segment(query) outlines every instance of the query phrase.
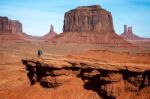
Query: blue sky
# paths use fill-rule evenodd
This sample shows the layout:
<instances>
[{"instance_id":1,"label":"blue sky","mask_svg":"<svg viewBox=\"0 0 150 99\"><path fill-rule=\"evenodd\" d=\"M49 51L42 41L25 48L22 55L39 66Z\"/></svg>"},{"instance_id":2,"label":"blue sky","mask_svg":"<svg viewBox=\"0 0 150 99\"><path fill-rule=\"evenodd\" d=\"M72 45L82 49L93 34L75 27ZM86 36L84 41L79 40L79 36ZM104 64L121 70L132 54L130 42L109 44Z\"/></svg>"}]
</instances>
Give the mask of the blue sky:
<instances>
[{"instance_id":1,"label":"blue sky","mask_svg":"<svg viewBox=\"0 0 150 99\"><path fill-rule=\"evenodd\" d=\"M120 34L121 33L123 32L123 25L126 24L130 26L133 26L133 31L138 35L144 37L150 37L150 0L0 0L0 16L7 16L11 19L13 19L21 21L23 25L23 31L31 35L33 35L40 36L45 34L48 33L51 24L53 24L56 32L61 33L62 32L64 16L64 13L79 6L90 5L98 4L100 5L107 10L111 12L113 16L113 20L116 33Z\"/></svg>"}]
</instances>

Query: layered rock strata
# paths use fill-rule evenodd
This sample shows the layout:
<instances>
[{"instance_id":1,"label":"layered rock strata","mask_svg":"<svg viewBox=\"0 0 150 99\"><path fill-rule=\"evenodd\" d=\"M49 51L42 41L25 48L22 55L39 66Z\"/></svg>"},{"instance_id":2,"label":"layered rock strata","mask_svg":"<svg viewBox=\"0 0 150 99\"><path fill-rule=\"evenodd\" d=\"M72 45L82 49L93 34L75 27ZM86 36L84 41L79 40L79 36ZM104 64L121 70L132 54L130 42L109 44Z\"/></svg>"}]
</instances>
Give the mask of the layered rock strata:
<instances>
[{"instance_id":1,"label":"layered rock strata","mask_svg":"<svg viewBox=\"0 0 150 99\"><path fill-rule=\"evenodd\" d=\"M65 13L63 31L63 33L56 37L52 42L61 43L67 43L90 44L98 44L105 45L114 46L118 44L123 45L128 44L124 39L116 34L114 29L112 16L111 13L112 12L107 11L99 6L100 5L94 5L90 6L84 6L78 7Z\"/></svg>"},{"instance_id":2,"label":"layered rock strata","mask_svg":"<svg viewBox=\"0 0 150 99\"><path fill-rule=\"evenodd\" d=\"M27 38L27 34L23 33L22 23L20 21L16 20L12 20L7 17L4 17L0 16L0 43L8 43L13 42L11 43L21 42L28 41Z\"/></svg>"},{"instance_id":3,"label":"layered rock strata","mask_svg":"<svg viewBox=\"0 0 150 99\"><path fill-rule=\"evenodd\" d=\"M20 32L24 32L22 30L22 26L21 22L20 22L16 20L11 20L7 18L9 17L0 17L0 32L15 32L13 33Z\"/></svg>"},{"instance_id":4,"label":"layered rock strata","mask_svg":"<svg viewBox=\"0 0 150 99\"><path fill-rule=\"evenodd\" d=\"M105 99L112 99L120 97L125 94L130 93L135 93L145 88L149 88L147 89L150 90L150 68L148 65L144 66L133 65L113 64L106 63L102 62L89 61L63 58L61 59L26 59L22 60L24 65L25 65L28 72L28 77L30 80L32 85L38 82L39 83L44 87L49 88L56 88L72 80L70 79L74 77L80 78L83 80L84 84L84 88L88 90L92 90L96 92L101 97Z\"/></svg>"},{"instance_id":5,"label":"layered rock strata","mask_svg":"<svg viewBox=\"0 0 150 99\"><path fill-rule=\"evenodd\" d=\"M95 6L84 6L78 7L75 9L69 11L65 13L64 24L63 31L66 32L99 32L103 33L110 32L114 32L113 22L111 13L102 8L98 5L93 5Z\"/></svg>"}]
</instances>

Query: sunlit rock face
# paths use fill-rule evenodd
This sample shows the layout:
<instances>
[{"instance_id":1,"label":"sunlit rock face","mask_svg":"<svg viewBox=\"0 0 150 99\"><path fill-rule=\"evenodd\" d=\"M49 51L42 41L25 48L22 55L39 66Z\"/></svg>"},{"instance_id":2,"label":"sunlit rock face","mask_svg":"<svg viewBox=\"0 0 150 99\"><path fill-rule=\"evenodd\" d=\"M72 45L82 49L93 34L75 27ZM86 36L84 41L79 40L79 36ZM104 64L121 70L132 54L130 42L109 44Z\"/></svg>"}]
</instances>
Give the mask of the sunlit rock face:
<instances>
[{"instance_id":1,"label":"sunlit rock face","mask_svg":"<svg viewBox=\"0 0 150 99\"><path fill-rule=\"evenodd\" d=\"M105 10L105 9L102 8L98 5L94 5L92 6L84 6L78 7L75 9L69 11L65 13L64 24L63 31L66 32L100 32L98 33L105 32L114 32L113 22L112 20L112 16L110 12Z\"/></svg>"},{"instance_id":2,"label":"sunlit rock face","mask_svg":"<svg viewBox=\"0 0 150 99\"><path fill-rule=\"evenodd\" d=\"M18 42L22 42L26 41L26 35L27 34L23 33L22 24L20 21L16 20L12 20L7 17L0 16L0 43L11 43Z\"/></svg>"},{"instance_id":3,"label":"sunlit rock face","mask_svg":"<svg viewBox=\"0 0 150 99\"><path fill-rule=\"evenodd\" d=\"M83 85L82 85L85 90L91 90L97 93L97 95L98 95L104 99L123 99L121 98L117 98L123 96L128 97L126 93L136 93L146 89L146 90L150 90L150 67L148 66L142 67L144 66L138 66L138 69L136 66L128 65L122 66L124 65L114 65L111 63L107 63L97 62L89 60L81 60L71 59L71 57L67 58L59 59L47 59L49 58L43 59L45 58L39 59L41 58L33 59L23 59L22 61L26 68L28 77L32 85L37 84L35 83L40 83L40 85L46 88L51 88L55 90L56 88L65 87L62 85L68 84L70 87L69 82L74 81L74 82L78 82L79 81L73 79L79 79L83 81ZM149 91L145 91L147 97ZM77 85L75 86L79 86L81 85ZM135 98L131 98L129 99L133 99ZM70 95L71 94L67 95L70 96ZM74 99L76 98L71 98ZM98 98L93 98L96 99ZM128 99L130 98L125 98Z\"/></svg>"},{"instance_id":4,"label":"sunlit rock face","mask_svg":"<svg viewBox=\"0 0 150 99\"><path fill-rule=\"evenodd\" d=\"M12 20L7 18L9 17L1 17L0 15L0 32L22 32L22 23L17 20Z\"/></svg>"},{"instance_id":5,"label":"sunlit rock face","mask_svg":"<svg viewBox=\"0 0 150 99\"><path fill-rule=\"evenodd\" d=\"M111 13L112 12L107 11L99 6L100 5L94 5L90 6L81 6L71 10L65 13L64 20L63 33L60 35L55 39L53 39L53 42L60 43L67 43L86 44L101 44L101 46L120 46L125 45L125 47L128 43L121 37L116 34L114 29L112 16Z\"/></svg>"}]
</instances>

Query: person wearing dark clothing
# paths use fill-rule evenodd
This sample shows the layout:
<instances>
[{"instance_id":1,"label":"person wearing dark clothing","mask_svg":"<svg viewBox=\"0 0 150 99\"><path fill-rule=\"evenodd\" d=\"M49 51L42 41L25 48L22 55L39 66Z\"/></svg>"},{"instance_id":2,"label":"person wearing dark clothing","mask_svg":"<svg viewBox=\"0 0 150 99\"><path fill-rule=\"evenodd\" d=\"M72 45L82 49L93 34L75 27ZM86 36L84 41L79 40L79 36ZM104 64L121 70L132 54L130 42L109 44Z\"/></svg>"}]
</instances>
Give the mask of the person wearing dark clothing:
<instances>
[{"instance_id":1,"label":"person wearing dark clothing","mask_svg":"<svg viewBox=\"0 0 150 99\"><path fill-rule=\"evenodd\" d=\"M43 51L40 49L39 49L37 55L38 53L39 58L40 57L43 55Z\"/></svg>"}]
</instances>

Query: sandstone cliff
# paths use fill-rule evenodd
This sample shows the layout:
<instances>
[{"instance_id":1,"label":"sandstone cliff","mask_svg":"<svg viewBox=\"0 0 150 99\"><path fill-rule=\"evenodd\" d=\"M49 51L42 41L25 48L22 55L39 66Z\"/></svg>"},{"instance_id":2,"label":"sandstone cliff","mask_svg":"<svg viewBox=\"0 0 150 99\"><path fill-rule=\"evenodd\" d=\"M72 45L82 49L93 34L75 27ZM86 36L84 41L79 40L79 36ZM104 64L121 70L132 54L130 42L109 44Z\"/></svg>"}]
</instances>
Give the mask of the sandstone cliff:
<instances>
[{"instance_id":1,"label":"sandstone cliff","mask_svg":"<svg viewBox=\"0 0 150 99\"><path fill-rule=\"evenodd\" d=\"M64 24L63 31L66 32L99 32L103 33L110 32L114 32L113 22L111 13L102 8L98 5L93 5L95 6L86 6L78 7L75 9L69 11L65 13Z\"/></svg>"},{"instance_id":2,"label":"sandstone cliff","mask_svg":"<svg viewBox=\"0 0 150 99\"><path fill-rule=\"evenodd\" d=\"M17 20L12 20L7 17L4 17L0 16L0 43L3 43L10 42L8 43L13 42L11 43L16 42L23 42L28 40L25 38L27 38L25 33L23 33L22 24L22 23Z\"/></svg>"},{"instance_id":3,"label":"sandstone cliff","mask_svg":"<svg viewBox=\"0 0 150 99\"><path fill-rule=\"evenodd\" d=\"M7 18L9 17L0 17L0 32L16 32L14 33L19 32L24 32L22 30L22 26L21 22L20 22L16 20L11 20Z\"/></svg>"},{"instance_id":4,"label":"sandstone cliff","mask_svg":"<svg viewBox=\"0 0 150 99\"><path fill-rule=\"evenodd\" d=\"M98 94L100 98L93 97L93 99L99 99L101 98L106 99L111 99L118 98L122 99L122 97L126 99L137 99L133 96L139 94L139 96L144 97L150 98L150 93L149 95L150 89L150 67L147 65L130 64L118 63L110 63L112 62L106 63L101 61L91 60L93 59L88 60L86 59L80 60L73 58L66 58L62 57L64 58L60 58L54 59L56 58L52 58L46 59L48 58L40 59L24 59L23 62L28 72L28 77L31 81L31 85L33 85L38 82L42 86L47 88L51 88L55 90L57 90L54 88L58 88L66 84L71 85L71 83L67 83L75 80L72 79L74 78L78 78L82 80L84 84L83 85L84 89L87 90L92 90ZM66 97L70 97L72 95L71 93ZM70 99L77 99L75 98L79 96L73 96L75 97ZM71 87L68 87L68 89L71 88ZM144 91L144 95L143 93L142 91ZM78 87L78 85L75 86Z\"/></svg>"},{"instance_id":5,"label":"sandstone cliff","mask_svg":"<svg viewBox=\"0 0 150 99\"><path fill-rule=\"evenodd\" d=\"M90 43L97 44L103 44L107 45L115 46L115 44L119 44L123 45L124 44L128 44L125 40L120 37L115 33L113 25L113 21L111 13L102 8L98 5L94 5L92 6L84 6L78 7L65 13L64 22L63 33L59 35L56 39L53 40L53 42L60 43L76 43L80 44L83 43L92 44Z\"/></svg>"}]
</instances>

